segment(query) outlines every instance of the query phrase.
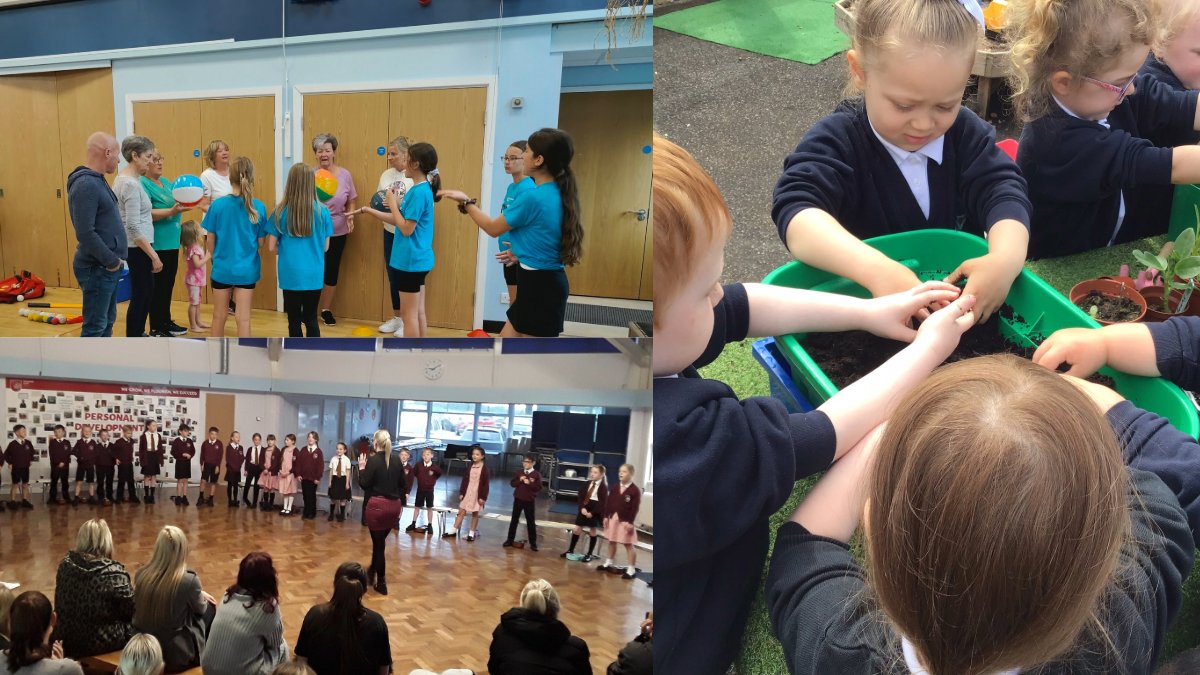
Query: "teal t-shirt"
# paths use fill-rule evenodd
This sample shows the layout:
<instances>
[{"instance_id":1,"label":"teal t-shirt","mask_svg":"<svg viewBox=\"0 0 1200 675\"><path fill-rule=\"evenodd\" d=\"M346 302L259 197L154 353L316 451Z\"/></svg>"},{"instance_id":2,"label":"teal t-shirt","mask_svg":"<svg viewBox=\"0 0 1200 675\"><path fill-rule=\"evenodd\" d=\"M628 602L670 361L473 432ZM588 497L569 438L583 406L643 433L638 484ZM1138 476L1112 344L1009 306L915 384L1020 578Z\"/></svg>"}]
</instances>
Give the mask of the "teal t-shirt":
<instances>
[{"instance_id":1,"label":"teal t-shirt","mask_svg":"<svg viewBox=\"0 0 1200 675\"><path fill-rule=\"evenodd\" d=\"M261 276L261 261L258 249L258 240L265 236L268 220L266 207L259 199L253 199L253 206L258 215L258 223L251 223L241 196L228 195L213 201L202 226L216 237L212 262L211 277L213 281L228 285L245 285L257 283Z\"/></svg>"},{"instance_id":2,"label":"teal t-shirt","mask_svg":"<svg viewBox=\"0 0 1200 675\"><path fill-rule=\"evenodd\" d=\"M535 181L530 177L527 177L515 183L511 183L507 188L501 208L502 215L520 193L535 187ZM499 250L503 252L508 249L507 243L510 242L510 233L506 232L498 236Z\"/></svg>"},{"instance_id":3,"label":"teal t-shirt","mask_svg":"<svg viewBox=\"0 0 1200 675\"><path fill-rule=\"evenodd\" d=\"M422 182L409 189L404 196L400 207L400 211L405 220L412 220L416 222L416 227L411 236L405 236L398 226L393 244L391 258L388 264L393 268L408 272L427 272L434 267L433 239L434 233L433 211L434 207L432 187L426 182Z\"/></svg>"},{"instance_id":4,"label":"teal t-shirt","mask_svg":"<svg viewBox=\"0 0 1200 675\"><path fill-rule=\"evenodd\" d=\"M563 270L564 266L561 259L561 248L563 213L561 194L556 182L551 181L519 193L503 214L511 230L510 234L514 253L523 265L536 270Z\"/></svg>"},{"instance_id":5,"label":"teal t-shirt","mask_svg":"<svg viewBox=\"0 0 1200 675\"><path fill-rule=\"evenodd\" d=\"M182 214L177 214L168 218L153 222L154 234L153 248L160 251L180 249L181 221ZM148 193L153 210L172 208L176 202L172 195L170 182L160 176L158 184L143 175L140 180L144 190Z\"/></svg>"},{"instance_id":6,"label":"teal t-shirt","mask_svg":"<svg viewBox=\"0 0 1200 675\"><path fill-rule=\"evenodd\" d=\"M267 234L275 236L279 241L278 279L280 289L292 291L319 290L323 287L326 241L334 233L331 215L327 207L319 203L315 203L312 232L308 237L295 237L289 233L287 225L287 207L275 213L268 224Z\"/></svg>"}]
</instances>

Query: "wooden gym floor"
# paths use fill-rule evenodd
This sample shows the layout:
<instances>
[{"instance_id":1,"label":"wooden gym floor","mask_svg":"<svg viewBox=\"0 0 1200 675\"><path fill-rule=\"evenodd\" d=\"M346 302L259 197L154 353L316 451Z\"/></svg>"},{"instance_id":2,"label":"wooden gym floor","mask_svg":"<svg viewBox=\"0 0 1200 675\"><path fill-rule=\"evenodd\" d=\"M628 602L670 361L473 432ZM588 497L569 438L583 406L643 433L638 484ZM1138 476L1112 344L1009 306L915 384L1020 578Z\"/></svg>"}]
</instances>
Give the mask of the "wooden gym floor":
<instances>
[{"instance_id":1,"label":"wooden gym floor","mask_svg":"<svg viewBox=\"0 0 1200 675\"><path fill-rule=\"evenodd\" d=\"M561 618L572 631L588 643L594 673L604 673L622 646L638 633L640 622L653 603L653 590L645 583L595 571L596 563L570 562L559 557L570 537L568 532L551 527L539 528L540 552L501 548L509 523L485 518L480 523L481 536L476 542L395 532L388 538L388 597L368 592L365 604L387 620L396 674L422 667L436 672L457 666L485 674L491 635L502 613L517 603L522 586L531 579L545 578L557 588L563 603ZM174 490L159 487L157 505L43 506L39 494L32 495L36 509L0 512L0 580L21 582L19 590L40 590L53 600L57 564L72 546L79 526L90 517L105 517L114 534L115 556L132 573L149 559L160 527L174 523L188 533L191 549L188 566L197 572L206 590L218 598L234 582L241 557L253 550L270 551L278 571L286 642L294 647L304 615L311 606L329 600L335 568L347 559L369 564L371 546L368 531L357 522L327 522L323 511L314 522L251 509L227 509L223 483L217 489L215 508L195 508L196 488L190 490L191 507L177 507L168 500ZM488 512L510 514L512 491L506 480L496 479ZM572 516L548 512L550 499L538 499L538 521L574 521ZM638 568L652 569L651 552L639 550ZM441 480L434 503L448 503ZM0 491L0 497L9 498L7 480ZM517 539L526 537L522 521ZM411 510L406 510L403 523L411 519ZM617 563L626 561L621 549ZM296 495L297 514L302 500Z\"/></svg>"},{"instance_id":2,"label":"wooden gym floor","mask_svg":"<svg viewBox=\"0 0 1200 675\"><path fill-rule=\"evenodd\" d=\"M26 303L0 304L0 337L79 337L81 325L75 324L62 326L33 321L19 315L19 310L26 307ZM254 337L287 337L288 332L286 313L267 310L253 309L250 328ZM371 331L371 337L390 337L390 335L377 332L378 325L385 320L382 316L378 321L364 321L339 317L336 326L321 325L321 336L326 337L352 337L354 328L365 327ZM45 296L33 302L82 303L82 294L79 289L47 287ZM171 315L175 323L188 327L188 304L183 301L173 301ZM123 337L125 333L125 318L129 302L117 304L117 319L114 325L114 337ZM467 331L429 327L429 337L464 337ZM201 317L205 323L211 323L212 304L201 304ZM226 337L236 337L236 324L231 314L226 323ZM81 309L44 309L40 311L80 315ZM211 337L210 330L200 333L188 333L183 337Z\"/></svg>"}]
</instances>

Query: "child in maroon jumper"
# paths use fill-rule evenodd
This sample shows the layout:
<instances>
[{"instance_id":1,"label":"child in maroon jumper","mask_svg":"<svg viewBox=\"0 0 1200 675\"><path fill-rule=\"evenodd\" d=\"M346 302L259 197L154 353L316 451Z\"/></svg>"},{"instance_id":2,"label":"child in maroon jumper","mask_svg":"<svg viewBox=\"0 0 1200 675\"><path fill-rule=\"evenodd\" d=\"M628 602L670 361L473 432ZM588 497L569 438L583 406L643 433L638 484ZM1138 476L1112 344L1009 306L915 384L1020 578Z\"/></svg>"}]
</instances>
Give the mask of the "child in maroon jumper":
<instances>
[{"instance_id":1,"label":"child in maroon jumper","mask_svg":"<svg viewBox=\"0 0 1200 675\"><path fill-rule=\"evenodd\" d=\"M436 482L443 472L440 466L432 462L433 452L431 448L425 448L422 453L422 461L413 467L414 477L417 488L413 519L406 531L422 530L427 535L432 533L432 522L434 489ZM427 508L427 524L422 527L416 526L421 507Z\"/></svg>"},{"instance_id":2,"label":"child in maroon jumper","mask_svg":"<svg viewBox=\"0 0 1200 675\"><path fill-rule=\"evenodd\" d=\"M465 537L467 541L474 541L478 526L481 512L489 495L490 472L485 463L486 455L483 447L477 444L471 447L472 464L464 471L459 490L460 507L452 529L442 535L449 538L456 537L467 513L472 514L472 524Z\"/></svg>"},{"instance_id":3,"label":"child in maroon jumper","mask_svg":"<svg viewBox=\"0 0 1200 675\"><path fill-rule=\"evenodd\" d=\"M29 499L29 471L34 455L33 445L27 438L28 431L24 425L18 424L13 427L14 440L9 443L4 453L4 461L9 464L11 471L10 499L8 505L9 510L15 510L19 507L32 510L33 506ZM17 499L18 491L22 496L22 501L18 504Z\"/></svg>"},{"instance_id":4,"label":"child in maroon jumper","mask_svg":"<svg viewBox=\"0 0 1200 675\"><path fill-rule=\"evenodd\" d=\"M609 491L604 507L604 527L605 537L609 540L607 557L604 563L597 567L597 571L620 571L613 563L618 544L624 545L629 562L622 576L626 579L632 579L637 575L635 546L637 538L634 522L640 507L641 490L633 483L634 467L630 464L622 464L619 470L619 484Z\"/></svg>"},{"instance_id":5,"label":"child in maroon jumper","mask_svg":"<svg viewBox=\"0 0 1200 675\"><path fill-rule=\"evenodd\" d=\"M88 483L88 495L87 504L97 505L95 479L95 468L98 449L98 441L92 437L92 425L84 424L81 428L81 438L77 441L72 450L72 454L76 457L77 463L75 492L71 505L76 506L80 503L81 489L84 482Z\"/></svg>"},{"instance_id":6,"label":"child in maroon jumper","mask_svg":"<svg viewBox=\"0 0 1200 675\"><path fill-rule=\"evenodd\" d=\"M171 441L171 454L175 461L175 478L177 482L176 494L171 500L178 506L185 506L189 505L187 494L188 485L191 477L191 458L195 456L196 452L194 441L190 435L191 429L188 424L181 424L179 428L180 435ZM197 505L203 502L202 491Z\"/></svg>"},{"instance_id":7,"label":"child in maroon jumper","mask_svg":"<svg viewBox=\"0 0 1200 675\"><path fill-rule=\"evenodd\" d=\"M522 460L523 468L522 472L513 477L510 483L514 488L514 504L507 539L503 542L502 547L509 547L513 545L520 515L524 513L527 525L530 547L534 552L538 552L535 516L535 498L543 486L542 476L534 467L537 458L531 454L526 454Z\"/></svg>"},{"instance_id":8,"label":"child in maroon jumper","mask_svg":"<svg viewBox=\"0 0 1200 675\"><path fill-rule=\"evenodd\" d=\"M239 508L238 493L242 466L245 460L245 451L240 442L240 433L236 430L231 434L229 443L225 450L225 456L228 508Z\"/></svg>"},{"instance_id":9,"label":"child in maroon jumper","mask_svg":"<svg viewBox=\"0 0 1200 675\"><path fill-rule=\"evenodd\" d=\"M401 500L402 508L407 506L407 498L413 486L414 480L414 475L413 466L410 464L411 452L406 448L400 451L400 458L403 465L405 480L404 488L401 495ZM417 515L414 514L414 521Z\"/></svg>"},{"instance_id":10,"label":"child in maroon jumper","mask_svg":"<svg viewBox=\"0 0 1200 675\"><path fill-rule=\"evenodd\" d=\"M113 442L113 454L116 465L117 481L116 497L115 502L119 504L125 502L125 489L129 490L129 502L136 504L141 504L136 495L133 477L133 458L132 425L123 425L122 434Z\"/></svg>"},{"instance_id":11,"label":"child in maroon jumper","mask_svg":"<svg viewBox=\"0 0 1200 675\"><path fill-rule=\"evenodd\" d=\"M215 426L208 429L208 439L201 445L201 463L202 467L200 495L198 499L197 507L214 505L213 500L216 485L219 479L220 465L224 452L223 444L216 438L220 430Z\"/></svg>"},{"instance_id":12,"label":"child in maroon jumper","mask_svg":"<svg viewBox=\"0 0 1200 675\"><path fill-rule=\"evenodd\" d=\"M144 500L146 504L153 505L156 501L157 479L165 460L166 446L165 438L157 429L157 420L146 420L144 427L144 431L139 440L139 460L143 482Z\"/></svg>"},{"instance_id":13,"label":"child in maroon jumper","mask_svg":"<svg viewBox=\"0 0 1200 675\"><path fill-rule=\"evenodd\" d=\"M263 468L259 478L259 484L264 492L260 506L261 510L268 511L274 508L279 482L279 471L282 459L282 450L276 445L277 440L275 434L267 434L267 446L263 451Z\"/></svg>"},{"instance_id":14,"label":"child in maroon jumper","mask_svg":"<svg viewBox=\"0 0 1200 675\"><path fill-rule=\"evenodd\" d=\"M110 439L110 433L108 429L101 429L99 433L99 444L96 457L97 483L99 487L99 498L101 503L107 506L113 504L113 488L115 460Z\"/></svg>"},{"instance_id":15,"label":"child in maroon jumper","mask_svg":"<svg viewBox=\"0 0 1200 675\"><path fill-rule=\"evenodd\" d=\"M72 455L70 442L65 439L65 427L61 424L54 426L54 436L49 443L49 458L51 465L50 501L60 505L65 504L69 496L69 469ZM61 483L62 496L59 497L58 488Z\"/></svg>"},{"instance_id":16,"label":"child in maroon jumper","mask_svg":"<svg viewBox=\"0 0 1200 675\"><path fill-rule=\"evenodd\" d=\"M265 452L263 447L261 434L256 432L252 436L252 446L247 449L245 466L246 478L242 491L242 503L246 506L252 508L259 505L260 491L259 480L263 469ZM248 499L251 487L254 491L254 498L252 502Z\"/></svg>"},{"instance_id":17,"label":"child in maroon jumper","mask_svg":"<svg viewBox=\"0 0 1200 675\"><path fill-rule=\"evenodd\" d=\"M325 466L323 452L318 445L319 437L316 431L310 431L307 438L308 444L299 454L299 469L298 474L301 480L301 487L304 500L302 519L316 519L317 499L316 494L317 488L322 478Z\"/></svg>"},{"instance_id":18,"label":"child in maroon jumper","mask_svg":"<svg viewBox=\"0 0 1200 675\"><path fill-rule=\"evenodd\" d=\"M609 492L605 477L606 470L605 466L597 464L590 469L589 480L585 486L581 487L577 495L579 508L568 550L562 553L559 557L590 562L594 557L594 551L598 538L596 528L602 526L603 509ZM588 553L581 557L575 555L575 549L584 528L589 528L589 542Z\"/></svg>"}]
</instances>

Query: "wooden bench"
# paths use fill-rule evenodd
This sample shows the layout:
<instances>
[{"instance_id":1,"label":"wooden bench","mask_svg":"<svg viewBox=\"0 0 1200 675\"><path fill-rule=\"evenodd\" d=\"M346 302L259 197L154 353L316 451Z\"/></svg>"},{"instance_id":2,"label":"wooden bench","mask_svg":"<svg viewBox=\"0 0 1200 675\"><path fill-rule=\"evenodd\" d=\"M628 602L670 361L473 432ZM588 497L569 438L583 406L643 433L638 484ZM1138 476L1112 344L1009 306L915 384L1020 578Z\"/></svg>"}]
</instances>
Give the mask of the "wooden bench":
<instances>
[{"instance_id":1,"label":"wooden bench","mask_svg":"<svg viewBox=\"0 0 1200 675\"><path fill-rule=\"evenodd\" d=\"M80 663L83 668L86 675L111 675L116 672L121 654L120 650L110 653L81 658ZM196 667L183 671L182 675L202 675L203 671L200 667Z\"/></svg>"}]
</instances>

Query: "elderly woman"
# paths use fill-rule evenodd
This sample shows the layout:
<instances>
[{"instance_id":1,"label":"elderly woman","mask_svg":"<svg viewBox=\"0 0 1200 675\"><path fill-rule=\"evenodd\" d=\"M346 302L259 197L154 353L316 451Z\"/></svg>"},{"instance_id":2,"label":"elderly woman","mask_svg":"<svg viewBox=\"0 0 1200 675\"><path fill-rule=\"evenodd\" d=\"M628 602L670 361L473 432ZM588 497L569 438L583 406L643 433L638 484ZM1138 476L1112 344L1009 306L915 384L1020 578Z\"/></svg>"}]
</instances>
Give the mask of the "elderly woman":
<instances>
[{"instance_id":1,"label":"elderly woman","mask_svg":"<svg viewBox=\"0 0 1200 675\"><path fill-rule=\"evenodd\" d=\"M526 584L520 596L521 607L515 607L502 614L500 623L494 631L489 653L488 670L492 675L516 675L532 672L560 675L592 675L587 644L580 638L572 635L567 627L558 619L561 603L556 591L545 579L537 579Z\"/></svg>"},{"instance_id":2,"label":"elderly woman","mask_svg":"<svg viewBox=\"0 0 1200 675\"><path fill-rule=\"evenodd\" d=\"M75 547L60 563L57 572L54 603L59 617L56 639L62 639L64 653L73 659L120 650L134 633L131 624L134 613L134 596L129 574L121 563L112 560L113 544L111 531L104 519L90 519L78 531Z\"/></svg>"},{"instance_id":3,"label":"elderly woman","mask_svg":"<svg viewBox=\"0 0 1200 675\"><path fill-rule=\"evenodd\" d=\"M133 135L122 140L121 152L127 164L122 168L112 186L118 202L118 208L124 227L128 243L128 261L131 295L126 318L126 337L140 337L146 335L146 326L154 284L154 274L162 270L163 265L153 246L154 238L151 202L139 179L148 171L156 147L147 137Z\"/></svg>"},{"instance_id":4,"label":"elderly woman","mask_svg":"<svg viewBox=\"0 0 1200 675\"><path fill-rule=\"evenodd\" d=\"M336 320L331 310L338 280L341 258L345 247L347 235L354 231L354 217L357 194L350 171L336 164L337 139L333 134L323 133L313 138L312 147L317 159L317 170L326 169L337 178L337 189L332 198L324 203L328 208L332 217L334 229L325 254L324 283L318 306L320 318L327 325L336 325Z\"/></svg>"},{"instance_id":5,"label":"elderly woman","mask_svg":"<svg viewBox=\"0 0 1200 675\"><path fill-rule=\"evenodd\" d=\"M159 337L184 335L188 332L186 328L175 323L170 316L172 294L178 270L181 226L181 213L187 209L176 202L172 194L171 182L163 176L163 155L156 150L152 155L145 175L139 179L150 200L154 234L153 247L162 263L162 269L154 274L152 294L149 311L151 336Z\"/></svg>"}]
</instances>

